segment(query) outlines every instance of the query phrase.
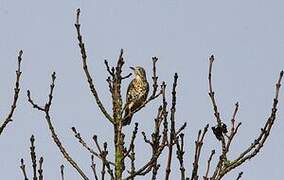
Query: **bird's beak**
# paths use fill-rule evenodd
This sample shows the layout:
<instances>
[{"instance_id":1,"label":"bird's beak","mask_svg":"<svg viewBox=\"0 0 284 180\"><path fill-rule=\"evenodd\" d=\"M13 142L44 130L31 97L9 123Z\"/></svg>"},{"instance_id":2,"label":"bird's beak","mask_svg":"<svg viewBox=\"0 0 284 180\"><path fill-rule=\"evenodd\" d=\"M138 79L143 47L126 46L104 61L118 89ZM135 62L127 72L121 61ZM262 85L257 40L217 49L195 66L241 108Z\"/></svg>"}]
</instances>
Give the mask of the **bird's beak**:
<instances>
[{"instance_id":1,"label":"bird's beak","mask_svg":"<svg viewBox=\"0 0 284 180\"><path fill-rule=\"evenodd\" d=\"M130 70L131 68L134 72L135 68L134 67L130 66Z\"/></svg>"}]
</instances>

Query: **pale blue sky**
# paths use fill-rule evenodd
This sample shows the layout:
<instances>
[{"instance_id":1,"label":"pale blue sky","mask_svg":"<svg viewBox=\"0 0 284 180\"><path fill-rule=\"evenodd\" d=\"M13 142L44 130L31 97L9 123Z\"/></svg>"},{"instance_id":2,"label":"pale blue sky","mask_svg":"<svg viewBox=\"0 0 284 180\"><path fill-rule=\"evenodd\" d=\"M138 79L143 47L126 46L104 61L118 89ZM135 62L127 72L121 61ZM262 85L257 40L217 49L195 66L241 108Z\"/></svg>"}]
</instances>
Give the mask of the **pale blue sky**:
<instances>
[{"instance_id":1,"label":"pale blue sky","mask_svg":"<svg viewBox=\"0 0 284 180\"><path fill-rule=\"evenodd\" d=\"M33 133L36 138L37 156L44 156L44 174L47 179L59 179L59 167L62 163L66 165L66 179L76 180L81 178L62 157L58 149L52 141L43 114L35 110L27 103L26 90L31 89L35 100L43 104L46 100L52 71L57 71L57 77L53 105L51 111L53 121L59 136L70 153L87 174L92 177L89 154L74 139L70 127L75 126L91 145L94 132L100 136L99 141L107 141L112 148L112 128L99 111L90 93L82 69L74 24L76 8L81 8L82 14L81 18L82 30L87 50L90 70L95 80L100 96L107 109L111 110L110 97L105 79L107 75L102 61L106 58L111 63L115 63L121 47L125 50L126 66L140 65L146 68L149 79L151 75L151 57L156 56L160 58L158 65L159 80L165 80L171 86L173 73L178 72L180 76L178 88L177 117L178 125L187 120L186 139L186 164L187 174L192 168L194 142L198 129L204 127L209 122L211 126L215 123L208 95L207 79L208 57L213 53L216 58L213 77L217 100L223 119L229 122L236 100L241 104L238 118L243 124L236 138L231 155L234 157L253 141L270 112L275 84L279 73L284 67L283 53L284 45L284 22L283 1L277 0L200 1L184 0L173 1L167 0L138 0L106 1L88 0L83 1L29 0L24 1L8 0L0 0L0 37L0 109L2 120L9 111L15 75L17 50L24 49L20 99L13 121L0 137L0 167L1 177L5 179L23 179L19 167L22 156L30 166L29 149L29 138ZM279 180L283 178L283 167L284 156L283 152L284 142L279 140L284 136L284 117L283 88L280 93L279 114L270 137L259 155L245 165L232 172L225 180L230 180L236 177L239 171L244 171L244 179L268 179ZM153 126L153 117L158 104L153 103L135 116L135 121L140 122L140 129L149 133ZM202 154L200 171L204 172L205 162L212 148L217 148L219 144L210 131L206 137ZM149 147L142 143L137 145L139 157L137 163L142 165L149 154ZM171 179L178 179L178 167L175 160ZM140 133L137 139L142 140ZM123 87L125 93L127 83ZM165 159L161 159L162 166ZM29 165L28 172L32 170Z\"/></svg>"}]
</instances>

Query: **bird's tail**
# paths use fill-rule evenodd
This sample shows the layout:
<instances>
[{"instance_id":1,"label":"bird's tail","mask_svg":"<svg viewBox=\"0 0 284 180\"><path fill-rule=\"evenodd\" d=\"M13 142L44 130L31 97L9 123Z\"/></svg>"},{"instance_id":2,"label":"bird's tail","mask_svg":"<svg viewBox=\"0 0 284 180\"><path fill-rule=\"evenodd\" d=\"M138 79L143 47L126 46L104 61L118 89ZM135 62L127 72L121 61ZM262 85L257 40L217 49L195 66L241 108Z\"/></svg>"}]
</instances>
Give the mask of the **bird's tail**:
<instances>
[{"instance_id":1,"label":"bird's tail","mask_svg":"<svg viewBox=\"0 0 284 180\"><path fill-rule=\"evenodd\" d=\"M126 108L125 111L124 117L124 121L122 122L122 126L125 126L130 124L132 119L133 114L130 113L130 109L128 108Z\"/></svg>"}]
</instances>

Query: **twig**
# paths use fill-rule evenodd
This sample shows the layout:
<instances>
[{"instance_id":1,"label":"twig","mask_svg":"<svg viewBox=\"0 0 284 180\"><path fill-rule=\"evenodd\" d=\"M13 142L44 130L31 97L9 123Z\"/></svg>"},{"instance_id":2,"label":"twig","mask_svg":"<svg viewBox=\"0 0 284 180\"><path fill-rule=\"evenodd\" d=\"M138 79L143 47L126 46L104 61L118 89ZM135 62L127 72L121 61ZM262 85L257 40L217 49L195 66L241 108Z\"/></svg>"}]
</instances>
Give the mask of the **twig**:
<instances>
[{"instance_id":1,"label":"twig","mask_svg":"<svg viewBox=\"0 0 284 180\"><path fill-rule=\"evenodd\" d=\"M78 133L75 127L73 127L71 128L74 134L75 138L77 138L77 139L82 146L90 152L90 153L103 161L108 161L105 163L109 163L109 164L114 166L114 163L110 161L106 160L108 159L103 159L100 155L100 154L96 152L91 148L90 147L84 140L81 136L79 132Z\"/></svg>"},{"instance_id":2,"label":"twig","mask_svg":"<svg viewBox=\"0 0 284 180\"><path fill-rule=\"evenodd\" d=\"M187 124L186 122L177 130L176 131L175 136L178 137L182 131L186 128Z\"/></svg>"},{"instance_id":3,"label":"twig","mask_svg":"<svg viewBox=\"0 0 284 180\"><path fill-rule=\"evenodd\" d=\"M242 123L238 123L237 127L235 124L236 120L235 122L237 112L238 112L239 107L239 103L238 102L235 104L235 108L232 119L231 120L232 127L231 128L230 135L229 135L226 147L226 152L229 152L229 149L232 141L235 135L236 135L241 124Z\"/></svg>"},{"instance_id":4,"label":"twig","mask_svg":"<svg viewBox=\"0 0 284 180\"><path fill-rule=\"evenodd\" d=\"M177 159L179 160L181 175L181 180L185 180L186 175L185 174L184 159L183 157L185 152L184 149L184 135L182 132L179 137L178 135L176 142L177 148L176 155L177 153ZM179 141L180 138L180 143Z\"/></svg>"},{"instance_id":5,"label":"twig","mask_svg":"<svg viewBox=\"0 0 284 180\"><path fill-rule=\"evenodd\" d=\"M109 73L113 78L114 75L114 68L111 69L109 65L107 60L105 58L104 62L106 66L106 68ZM77 12L78 13L78 9ZM76 15L78 16L78 14ZM78 23L77 22L77 24L78 24Z\"/></svg>"},{"instance_id":6,"label":"twig","mask_svg":"<svg viewBox=\"0 0 284 180\"><path fill-rule=\"evenodd\" d=\"M133 73L129 73L129 74L121 77L122 80L129 78L132 74Z\"/></svg>"},{"instance_id":7,"label":"twig","mask_svg":"<svg viewBox=\"0 0 284 180\"><path fill-rule=\"evenodd\" d=\"M168 147L169 151L168 154L167 165L166 169L165 180L168 180L170 175L171 170L172 154L173 147L175 138L175 120L176 102L176 93L177 81L178 77L177 73L175 73L174 78L173 86L172 91L172 103L170 117L171 124L170 133L170 139Z\"/></svg>"},{"instance_id":8,"label":"twig","mask_svg":"<svg viewBox=\"0 0 284 180\"><path fill-rule=\"evenodd\" d=\"M209 176L210 167L212 159L215 153L215 150L212 150L209 158L207 162L207 167L205 176L202 178L205 180L209 180L208 176Z\"/></svg>"},{"instance_id":9,"label":"twig","mask_svg":"<svg viewBox=\"0 0 284 180\"><path fill-rule=\"evenodd\" d=\"M208 123L204 128L203 131L199 130L197 140L195 142L195 156L193 164L193 168L192 173L191 180L197 180L198 178L199 159L200 158L201 150L203 145L203 141L206 133L207 133L209 125Z\"/></svg>"},{"instance_id":10,"label":"twig","mask_svg":"<svg viewBox=\"0 0 284 180\"><path fill-rule=\"evenodd\" d=\"M138 130L138 123L135 123L135 127L132 133L131 141L128 149L124 155L124 160L125 158L126 157L127 157L133 148L134 146L134 141L135 141Z\"/></svg>"},{"instance_id":11,"label":"twig","mask_svg":"<svg viewBox=\"0 0 284 180\"><path fill-rule=\"evenodd\" d=\"M224 162L227 158L226 155L227 153L226 148L226 144L225 139L223 133L226 133L227 131L226 126L221 119L220 114L218 110L217 104L215 98L215 92L213 91L212 82L212 68L214 60L214 56L212 55L209 59L209 68L208 77L209 89L209 93L208 93L213 107L214 115L216 119L217 123L217 127L212 127L212 129L217 139L221 141L222 154L221 152L221 154L214 173L212 177L216 177L216 176L222 167L222 166Z\"/></svg>"},{"instance_id":12,"label":"twig","mask_svg":"<svg viewBox=\"0 0 284 180\"><path fill-rule=\"evenodd\" d=\"M23 159L21 159L21 166L20 167L24 176L24 180L28 180L28 179L25 168L25 164Z\"/></svg>"},{"instance_id":13,"label":"twig","mask_svg":"<svg viewBox=\"0 0 284 180\"><path fill-rule=\"evenodd\" d=\"M44 160L43 157L40 157L39 162L39 167L38 171L39 175L39 180L43 180L43 171L42 167L43 161Z\"/></svg>"},{"instance_id":14,"label":"twig","mask_svg":"<svg viewBox=\"0 0 284 180\"><path fill-rule=\"evenodd\" d=\"M33 134L30 139L31 144L30 151L31 158L32 162L33 172L33 180L37 180L37 170L36 166L37 168L36 160L36 156L34 143L35 139Z\"/></svg>"},{"instance_id":15,"label":"twig","mask_svg":"<svg viewBox=\"0 0 284 180\"><path fill-rule=\"evenodd\" d=\"M130 175L133 175L135 172L135 168L136 170L135 165L135 151L134 146L132 146L130 155L129 156L129 157L131 161L131 166ZM134 178L131 178L131 180L134 180Z\"/></svg>"},{"instance_id":16,"label":"twig","mask_svg":"<svg viewBox=\"0 0 284 180\"><path fill-rule=\"evenodd\" d=\"M12 118L14 112L16 108L18 98L20 90L20 77L22 73L21 70L21 64L23 51L21 50L19 51L18 60L18 64L16 72L16 80L14 90L14 95L13 100L10 111L7 116L5 120L1 126L0 127L0 135L1 135L4 129L7 125L8 123L13 121Z\"/></svg>"},{"instance_id":17,"label":"twig","mask_svg":"<svg viewBox=\"0 0 284 180\"><path fill-rule=\"evenodd\" d=\"M166 141L167 135L167 125L164 124L163 139L161 144L159 144L158 138L157 140L153 140L158 136L160 136L158 132L159 131L159 127L156 126L162 124L160 123L155 123L155 130L152 134L153 138L152 137L152 142L148 139L147 138L145 132L142 132L143 138L144 136L144 141L152 147L152 156L148 162L140 168L137 170L135 170L134 162L135 158L135 154L134 150L132 150L131 159L132 166L132 170L129 176L125 178L125 180L129 180L132 179L137 176L142 176L149 172L153 168L157 170L158 170L159 166L160 165L156 164L157 160L166 146L167 146L167 139ZM163 118L166 118L166 111L163 112L161 115L159 111L158 110L158 115L156 119L158 119L159 115L160 114L164 121L167 120ZM166 104L165 102L162 109L165 110ZM152 178L155 177L153 171L153 175ZM157 122L158 122L158 120L154 121Z\"/></svg>"},{"instance_id":18,"label":"twig","mask_svg":"<svg viewBox=\"0 0 284 180\"><path fill-rule=\"evenodd\" d=\"M105 172L106 164L107 163L103 162L101 174L102 174L101 177L102 175L102 180L106 179L104 178L105 176ZM108 153L107 148L107 144L105 141L104 146L104 150L102 152L102 156L105 157L106 157ZM113 170L110 170L108 171L111 176L111 179L115 179L114 178L112 171Z\"/></svg>"},{"instance_id":19,"label":"twig","mask_svg":"<svg viewBox=\"0 0 284 180\"><path fill-rule=\"evenodd\" d=\"M243 174L243 172L240 172L238 175L236 180L240 180Z\"/></svg>"},{"instance_id":20,"label":"twig","mask_svg":"<svg viewBox=\"0 0 284 180\"><path fill-rule=\"evenodd\" d=\"M156 57L152 57L153 67L153 75L152 77L153 83L152 87L153 85L153 89L151 97L154 97L156 94L158 86L158 82L156 81L158 81L158 77L156 71L156 64L158 60L158 58Z\"/></svg>"},{"instance_id":21,"label":"twig","mask_svg":"<svg viewBox=\"0 0 284 180\"><path fill-rule=\"evenodd\" d=\"M64 166L63 163L60 167L61 180L64 180Z\"/></svg>"},{"instance_id":22,"label":"twig","mask_svg":"<svg viewBox=\"0 0 284 180\"><path fill-rule=\"evenodd\" d=\"M158 110L157 117L156 115L155 122L155 126L154 131L151 136L152 138L152 154L157 154L160 146L160 141L161 137L160 132L160 126L163 119L163 106L160 106ZM152 180L155 180L160 166L157 162L158 159L156 159L152 166Z\"/></svg>"},{"instance_id":23,"label":"twig","mask_svg":"<svg viewBox=\"0 0 284 180\"><path fill-rule=\"evenodd\" d=\"M107 119L112 123L113 123L113 119L112 118L106 110L101 101L99 97L95 87L94 82L89 72L87 64L87 56L84 43L82 37L80 30L80 26L81 26L79 21L80 13L80 9L77 9L77 13L75 27L76 27L78 42L79 40L79 45L81 52L83 67L87 80L89 84L90 89L92 93L95 98L97 104L100 109Z\"/></svg>"},{"instance_id":24,"label":"twig","mask_svg":"<svg viewBox=\"0 0 284 180\"><path fill-rule=\"evenodd\" d=\"M95 179L96 180L98 180L98 177L96 171L96 164L94 162L94 155L91 155L91 166Z\"/></svg>"},{"instance_id":25,"label":"twig","mask_svg":"<svg viewBox=\"0 0 284 180\"><path fill-rule=\"evenodd\" d=\"M104 168L107 167L107 171L108 173L111 177L111 179L114 179L113 171L110 166L110 160L109 162L106 158L108 154L108 152L106 148L107 148L107 143L104 143L104 149L102 150L98 142L97 136L95 135L94 134L93 139L96 145L99 152L99 156L102 158L100 158L102 161L103 166L102 173L103 175L104 173L105 172ZM102 177L103 178L105 176L102 176ZM113 166L113 163L112 164Z\"/></svg>"},{"instance_id":26,"label":"twig","mask_svg":"<svg viewBox=\"0 0 284 180\"><path fill-rule=\"evenodd\" d=\"M83 179L88 180L88 178L85 174L73 159L68 153L64 147L63 146L55 131L54 127L53 127L49 111L52 103L53 96L53 92L55 85L54 81L55 83L56 76L55 72L53 72L51 78L52 76L52 82L50 86L50 92L48 96L48 100L44 107L45 108L43 108L38 105L34 103L31 97L31 94L29 90L27 92L28 100L33 107L43 112L44 112L46 121L47 121L50 132L51 132L52 138L55 143L64 157L76 170L82 177Z\"/></svg>"}]
</instances>

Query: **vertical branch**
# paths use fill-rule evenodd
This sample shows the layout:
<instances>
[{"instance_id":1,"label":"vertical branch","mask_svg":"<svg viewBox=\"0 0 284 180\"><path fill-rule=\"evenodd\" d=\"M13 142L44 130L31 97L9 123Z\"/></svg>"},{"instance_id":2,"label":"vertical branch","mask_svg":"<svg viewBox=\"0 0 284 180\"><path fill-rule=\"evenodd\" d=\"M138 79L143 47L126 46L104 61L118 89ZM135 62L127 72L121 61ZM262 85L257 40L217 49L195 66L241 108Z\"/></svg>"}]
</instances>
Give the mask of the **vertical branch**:
<instances>
[{"instance_id":1,"label":"vertical branch","mask_svg":"<svg viewBox=\"0 0 284 180\"><path fill-rule=\"evenodd\" d=\"M221 144L222 153L221 153L217 166L213 175L213 177L216 177L219 172L222 168L223 165L227 158L226 155L227 155L226 142L223 134L226 133L227 133L227 128L226 126L221 119L220 114L218 110L217 104L215 98L215 92L213 91L212 84L212 68L214 60L214 56L212 55L209 59L209 68L208 77L209 89L209 93L208 93L213 107L214 115L216 119L217 123L217 125L216 127L212 127L213 132L218 140L220 140Z\"/></svg>"},{"instance_id":2,"label":"vertical branch","mask_svg":"<svg viewBox=\"0 0 284 180\"><path fill-rule=\"evenodd\" d=\"M212 150L209 158L207 162L207 167L205 176L202 178L205 180L209 180L208 176L209 176L210 167L212 159L215 153L215 150Z\"/></svg>"},{"instance_id":3,"label":"vertical branch","mask_svg":"<svg viewBox=\"0 0 284 180\"><path fill-rule=\"evenodd\" d=\"M153 88L152 94L153 95L149 96L154 98L156 94L158 86L158 78L156 70L156 64L158 60L158 58L156 57L152 57L153 67L153 74L152 78L153 82L153 86L152 84Z\"/></svg>"},{"instance_id":4,"label":"vertical branch","mask_svg":"<svg viewBox=\"0 0 284 180\"><path fill-rule=\"evenodd\" d=\"M214 60L214 56L212 55L209 59L209 71L208 75L209 85L209 95L211 99L214 111L214 114L216 118L218 125L221 126L222 122L221 118L220 117L220 113L218 111L217 102L216 104L215 95L214 97L215 93L213 90L212 85L212 67Z\"/></svg>"},{"instance_id":5,"label":"vertical branch","mask_svg":"<svg viewBox=\"0 0 284 180\"><path fill-rule=\"evenodd\" d=\"M95 179L96 180L98 180L98 178L96 170L96 164L94 162L94 155L91 155L91 166Z\"/></svg>"},{"instance_id":6,"label":"vertical branch","mask_svg":"<svg viewBox=\"0 0 284 180\"><path fill-rule=\"evenodd\" d=\"M42 167L43 161L43 157L40 157L39 163L39 167L38 171L39 175L39 180L43 180L43 171Z\"/></svg>"},{"instance_id":7,"label":"vertical branch","mask_svg":"<svg viewBox=\"0 0 284 180\"><path fill-rule=\"evenodd\" d=\"M129 155L131 162L131 168L130 175L134 175L136 167L135 169L135 151L134 146L132 146L130 156ZM134 178L131 178L131 180L134 180Z\"/></svg>"},{"instance_id":8,"label":"vertical branch","mask_svg":"<svg viewBox=\"0 0 284 180\"><path fill-rule=\"evenodd\" d=\"M241 124L241 122L238 123L236 127L236 116L239 108L239 104L238 101L235 105L235 109L233 113L233 115L231 121L231 127L230 134L229 134L227 143L226 147L226 151L223 153L225 153L229 152L231 143L233 142L231 141L235 138L234 137L238 131L239 128Z\"/></svg>"},{"instance_id":9,"label":"vertical branch","mask_svg":"<svg viewBox=\"0 0 284 180\"><path fill-rule=\"evenodd\" d=\"M87 55L85 47L80 30L80 26L81 26L79 21L80 13L80 9L77 9L76 21L75 25L77 33L77 37L79 42L79 45L81 52L83 67L83 69L85 73L90 89L95 99L98 106L107 119L112 123L113 123L113 119L112 118L108 113L102 103L100 99L94 84L94 82L89 72L87 64Z\"/></svg>"},{"instance_id":10,"label":"vertical branch","mask_svg":"<svg viewBox=\"0 0 284 180\"><path fill-rule=\"evenodd\" d=\"M113 110L114 130L114 134L115 154L115 177L117 180L121 180L122 178L122 174L125 168L124 165L124 146L122 128L122 104L121 89L121 85L122 75L121 77L122 67L124 63L125 63L123 57L123 51L122 48L117 62L117 66L115 68L115 75L113 81L113 89L112 94L113 106Z\"/></svg>"},{"instance_id":11,"label":"vertical branch","mask_svg":"<svg viewBox=\"0 0 284 180\"><path fill-rule=\"evenodd\" d=\"M60 167L61 180L64 180L64 166L63 163Z\"/></svg>"},{"instance_id":12,"label":"vertical branch","mask_svg":"<svg viewBox=\"0 0 284 180\"><path fill-rule=\"evenodd\" d=\"M20 167L22 171L24 178L24 180L28 180L28 179L25 168L26 166L23 159L21 159L21 163Z\"/></svg>"},{"instance_id":13,"label":"vertical branch","mask_svg":"<svg viewBox=\"0 0 284 180\"><path fill-rule=\"evenodd\" d=\"M4 129L10 121L11 123L12 121L12 117L14 112L16 108L18 98L20 90L20 77L22 73L21 70L21 64L23 51L21 50L19 51L18 60L18 66L16 72L16 80L14 90L14 95L13 100L10 111L7 116L3 123L0 127L0 135L1 135Z\"/></svg>"},{"instance_id":14,"label":"vertical branch","mask_svg":"<svg viewBox=\"0 0 284 180\"><path fill-rule=\"evenodd\" d=\"M177 155L177 159L179 160L181 175L181 180L185 180L185 174L184 159L183 157L185 152L184 149L184 135L185 134L181 133L176 140L177 149L176 153ZM180 143L179 141L180 138Z\"/></svg>"},{"instance_id":15,"label":"vertical branch","mask_svg":"<svg viewBox=\"0 0 284 180\"><path fill-rule=\"evenodd\" d=\"M104 145L104 149L102 150L98 142L97 136L95 135L94 134L93 139L96 145L99 152L99 156L102 161L102 164L103 168L101 172L103 173L101 174L105 174L105 166L107 169L108 174L111 176L111 179L114 179L113 171L110 166L110 162L106 160L108 153L107 148L107 144L105 141ZM103 177L104 179L104 176Z\"/></svg>"},{"instance_id":16,"label":"vertical branch","mask_svg":"<svg viewBox=\"0 0 284 180\"><path fill-rule=\"evenodd\" d=\"M135 123L135 127L132 133L132 135L129 147L127 151L126 151L124 155L124 160L126 158L134 147L135 146L135 142L136 136L138 132L138 123Z\"/></svg>"},{"instance_id":17,"label":"vertical branch","mask_svg":"<svg viewBox=\"0 0 284 180\"><path fill-rule=\"evenodd\" d=\"M34 142L35 140L33 134L30 139L31 144L30 151L31 158L32 162L33 172L33 180L37 180L37 168L36 170L37 166L36 161L36 156Z\"/></svg>"},{"instance_id":18,"label":"vertical branch","mask_svg":"<svg viewBox=\"0 0 284 180\"><path fill-rule=\"evenodd\" d=\"M193 169L192 173L191 180L197 180L198 178L199 159L200 158L201 150L203 145L203 141L206 133L207 133L209 125L210 124L208 124L204 127L203 132L200 130L199 129L197 140L195 142L195 156L193 164Z\"/></svg>"},{"instance_id":19,"label":"vertical branch","mask_svg":"<svg viewBox=\"0 0 284 180\"><path fill-rule=\"evenodd\" d=\"M160 144L160 137L161 139L160 132L160 128L161 122L163 119L163 108L161 105L158 110L157 117L155 119L155 128L153 133L152 134L152 143L150 143L152 148L152 153L155 154L158 152ZM158 172L158 170L160 166L157 162L157 160L156 158L153 164L152 173L152 180L155 180Z\"/></svg>"},{"instance_id":20,"label":"vertical branch","mask_svg":"<svg viewBox=\"0 0 284 180\"><path fill-rule=\"evenodd\" d=\"M169 151L168 153L168 157L166 171L165 180L168 180L171 171L172 153L175 137L175 120L176 102L176 93L177 81L178 77L177 73L175 73L174 78L174 80L172 92L172 104L170 118L171 123L170 134L170 140L168 146Z\"/></svg>"}]
</instances>

